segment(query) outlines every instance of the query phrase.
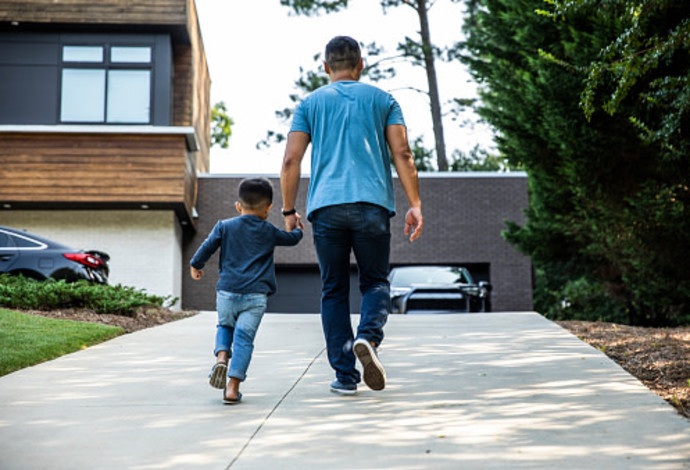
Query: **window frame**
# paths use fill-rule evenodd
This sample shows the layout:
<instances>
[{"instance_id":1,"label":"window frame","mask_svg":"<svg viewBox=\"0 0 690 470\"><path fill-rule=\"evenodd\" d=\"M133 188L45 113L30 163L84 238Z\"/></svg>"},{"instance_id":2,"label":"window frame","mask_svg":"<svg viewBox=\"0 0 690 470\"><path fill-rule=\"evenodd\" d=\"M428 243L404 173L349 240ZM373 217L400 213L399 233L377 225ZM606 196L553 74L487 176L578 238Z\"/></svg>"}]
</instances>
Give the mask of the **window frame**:
<instances>
[{"instance_id":1,"label":"window frame","mask_svg":"<svg viewBox=\"0 0 690 470\"><path fill-rule=\"evenodd\" d=\"M58 90L57 123L67 125L152 125L154 120L154 103L156 76L156 49L154 43L120 41L115 39L111 41L65 41L60 43L59 48L58 75ZM102 105L103 113L103 121L80 121L74 120L64 121L62 117L63 97L63 73L64 69L87 69L104 71L104 96ZM109 72L114 70L135 71L149 71L149 87L148 118L147 122L108 122L108 105L109 95L108 90ZM64 48L69 46L84 47L103 47L103 62L90 62L68 61L63 60ZM112 61L111 51L113 47L141 47L150 49L150 62L116 62Z\"/></svg>"}]
</instances>

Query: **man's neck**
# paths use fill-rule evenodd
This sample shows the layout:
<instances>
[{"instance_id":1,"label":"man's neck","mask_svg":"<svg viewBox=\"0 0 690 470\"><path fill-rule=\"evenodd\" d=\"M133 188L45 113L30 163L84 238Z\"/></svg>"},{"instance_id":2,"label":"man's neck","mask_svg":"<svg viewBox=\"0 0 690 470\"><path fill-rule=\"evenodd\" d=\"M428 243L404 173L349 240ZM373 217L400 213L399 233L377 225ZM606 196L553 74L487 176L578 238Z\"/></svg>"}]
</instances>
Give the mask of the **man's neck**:
<instances>
[{"instance_id":1,"label":"man's neck","mask_svg":"<svg viewBox=\"0 0 690 470\"><path fill-rule=\"evenodd\" d=\"M340 81L358 81L360 75L354 70L340 70L342 71L332 72L329 78L332 83Z\"/></svg>"}]
</instances>

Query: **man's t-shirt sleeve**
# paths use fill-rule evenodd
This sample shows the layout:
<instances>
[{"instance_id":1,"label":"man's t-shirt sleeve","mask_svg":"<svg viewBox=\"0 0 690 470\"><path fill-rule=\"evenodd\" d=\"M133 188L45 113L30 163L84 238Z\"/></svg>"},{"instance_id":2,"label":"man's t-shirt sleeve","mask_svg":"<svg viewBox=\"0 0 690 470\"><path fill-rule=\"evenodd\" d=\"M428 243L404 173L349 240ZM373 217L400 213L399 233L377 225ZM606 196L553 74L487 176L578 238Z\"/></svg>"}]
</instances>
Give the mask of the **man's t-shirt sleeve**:
<instances>
[{"instance_id":1,"label":"man's t-shirt sleeve","mask_svg":"<svg viewBox=\"0 0 690 470\"><path fill-rule=\"evenodd\" d=\"M405 122L403 116L402 110L399 104L395 99L391 97L391 106L387 121L385 126L394 125L401 125L405 126Z\"/></svg>"},{"instance_id":2,"label":"man's t-shirt sleeve","mask_svg":"<svg viewBox=\"0 0 690 470\"><path fill-rule=\"evenodd\" d=\"M301 101L297 107L293 116L292 124L289 132L297 131L304 132L311 135L311 129L309 123L307 119L305 107L305 101Z\"/></svg>"}]
</instances>

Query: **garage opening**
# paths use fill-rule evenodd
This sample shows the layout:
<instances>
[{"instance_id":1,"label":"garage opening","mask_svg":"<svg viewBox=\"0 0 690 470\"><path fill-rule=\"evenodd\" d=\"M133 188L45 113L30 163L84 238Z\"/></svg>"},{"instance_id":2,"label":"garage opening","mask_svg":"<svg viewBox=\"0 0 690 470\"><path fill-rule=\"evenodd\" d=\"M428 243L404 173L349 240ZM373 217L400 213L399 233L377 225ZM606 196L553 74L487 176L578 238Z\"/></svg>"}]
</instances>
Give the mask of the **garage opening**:
<instances>
[{"instance_id":1,"label":"garage opening","mask_svg":"<svg viewBox=\"0 0 690 470\"><path fill-rule=\"evenodd\" d=\"M320 275L318 265L310 266L276 266L277 293L268 298L267 311L273 313L320 313L321 286ZM358 285L358 276L356 267L352 265L350 277L350 304L352 313L358 313L360 309L361 298Z\"/></svg>"},{"instance_id":2,"label":"garage opening","mask_svg":"<svg viewBox=\"0 0 690 470\"><path fill-rule=\"evenodd\" d=\"M277 293L268 298L267 311L273 313L320 313L321 286L320 275L318 265L298 266L284 266L276 266ZM361 301L358 282L358 273L355 265L352 265L350 276L350 307L352 313L359 313ZM469 270L475 282L484 281L490 282L490 263L466 263L456 265L465 267ZM391 268L395 267L403 265L392 265Z\"/></svg>"}]
</instances>

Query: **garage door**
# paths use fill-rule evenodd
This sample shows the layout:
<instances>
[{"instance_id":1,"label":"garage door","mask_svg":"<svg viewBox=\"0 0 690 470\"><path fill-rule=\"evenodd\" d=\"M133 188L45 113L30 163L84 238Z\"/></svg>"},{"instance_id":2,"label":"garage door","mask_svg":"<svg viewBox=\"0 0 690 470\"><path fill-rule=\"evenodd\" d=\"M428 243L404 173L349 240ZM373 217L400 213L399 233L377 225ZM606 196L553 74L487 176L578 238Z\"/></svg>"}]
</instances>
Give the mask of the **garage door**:
<instances>
[{"instance_id":1,"label":"garage door","mask_svg":"<svg viewBox=\"0 0 690 470\"><path fill-rule=\"evenodd\" d=\"M292 267L276 266L277 293L270 297L268 302L267 311L273 313L320 313L321 284L318 266L298 267ZM358 287L357 270L353 267L350 278L350 306L352 312L358 313L360 309L361 296Z\"/></svg>"}]
</instances>

